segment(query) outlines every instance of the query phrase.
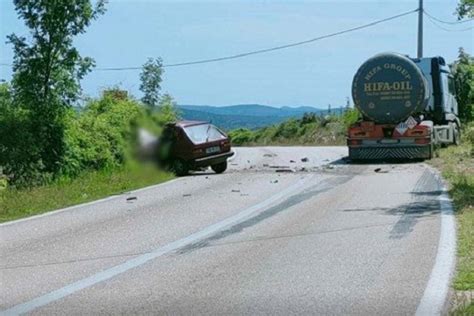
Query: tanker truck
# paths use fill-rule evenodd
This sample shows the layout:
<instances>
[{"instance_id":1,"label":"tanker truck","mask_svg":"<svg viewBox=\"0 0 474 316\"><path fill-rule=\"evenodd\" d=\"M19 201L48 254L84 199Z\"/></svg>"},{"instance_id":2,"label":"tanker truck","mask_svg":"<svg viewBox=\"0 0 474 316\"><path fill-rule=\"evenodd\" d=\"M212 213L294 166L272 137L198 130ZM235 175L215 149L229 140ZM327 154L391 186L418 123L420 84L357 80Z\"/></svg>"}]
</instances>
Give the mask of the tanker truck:
<instances>
[{"instance_id":1,"label":"tanker truck","mask_svg":"<svg viewBox=\"0 0 474 316\"><path fill-rule=\"evenodd\" d=\"M442 57L414 58L395 53L382 53L369 59L361 65L354 77L352 85L352 95L355 107L361 112L361 119L348 128L347 142L350 160L397 159L430 159L433 155L434 145L458 144L460 136L460 122L458 116L458 107L455 96L454 81L449 68Z\"/></svg>"}]
</instances>

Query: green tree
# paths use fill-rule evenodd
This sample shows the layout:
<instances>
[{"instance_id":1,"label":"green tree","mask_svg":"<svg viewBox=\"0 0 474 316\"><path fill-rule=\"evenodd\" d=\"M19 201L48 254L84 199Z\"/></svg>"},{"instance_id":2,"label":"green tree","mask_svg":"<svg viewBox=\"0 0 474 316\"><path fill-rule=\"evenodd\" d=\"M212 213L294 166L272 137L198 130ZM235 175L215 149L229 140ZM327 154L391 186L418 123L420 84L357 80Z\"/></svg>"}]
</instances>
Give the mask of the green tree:
<instances>
[{"instance_id":1,"label":"green tree","mask_svg":"<svg viewBox=\"0 0 474 316\"><path fill-rule=\"evenodd\" d=\"M159 111L155 114L155 118L159 126L163 126L167 123L175 122L180 119L180 115L176 103L169 93L164 94L159 103Z\"/></svg>"},{"instance_id":2,"label":"green tree","mask_svg":"<svg viewBox=\"0 0 474 316\"><path fill-rule=\"evenodd\" d=\"M162 60L159 58L155 59L149 58L146 63L142 67L142 71L140 75L141 84L140 85L140 89L143 93L142 102L152 108L156 107L159 101L160 95L161 86L163 70L162 65Z\"/></svg>"},{"instance_id":3,"label":"green tree","mask_svg":"<svg viewBox=\"0 0 474 316\"><path fill-rule=\"evenodd\" d=\"M29 122L28 130L33 140L29 145L27 157L20 157L16 164L35 165L39 171L53 174L60 169L63 155L65 151L64 134L64 118L67 108L73 105L77 100L81 90L80 81L95 63L91 58L81 56L78 51L73 45L73 38L85 31L92 21L105 11L105 0L99 0L94 7L89 0L74 0L62 1L40 0L31 1L27 0L14 0L15 10L19 16L30 30L30 34L28 38L14 34L8 36L8 42L13 45L14 54L12 88L15 106L26 110ZM16 175L20 170L12 170Z\"/></svg>"},{"instance_id":4,"label":"green tree","mask_svg":"<svg viewBox=\"0 0 474 316\"><path fill-rule=\"evenodd\" d=\"M456 92L456 97L459 109L459 116L462 122L468 122L474 120L474 58L465 52L463 48L459 48L459 58L451 66L455 82Z\"/></svg>"},{"instance_id":5,"label":"green tree","mask_svg":"<svg viewBox=\"0 0 474 316\"><path fill-rule=\"evenodd\" d=\"M459 20L463 19L464 17L470 18L474 17L474 0L461 0L457 7L456 12L457 15Z\"/></svg>"}]
</instances>

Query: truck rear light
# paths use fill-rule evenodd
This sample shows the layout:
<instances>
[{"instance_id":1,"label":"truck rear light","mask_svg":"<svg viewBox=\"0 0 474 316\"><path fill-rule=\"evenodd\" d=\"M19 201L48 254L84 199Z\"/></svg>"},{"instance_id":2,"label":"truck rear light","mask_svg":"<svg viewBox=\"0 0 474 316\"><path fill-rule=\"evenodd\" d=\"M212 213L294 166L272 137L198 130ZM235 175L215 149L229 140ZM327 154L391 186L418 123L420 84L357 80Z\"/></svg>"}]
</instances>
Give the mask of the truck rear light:
<instances>
[{"instance_id":1,"label":"truck rear light","mask_svg":"<svg viewBox=\"0 0 474 316\"><path fill-rule=\"evenodd\" d=\"M431 140L430 138L416 138L415 140L415 144L429 144Z\"/></svg>"},{"instance_id":2,"label":"truck rear light","mask_svg":"<svg viewBox=\"0 0 474 316\"><path fill-rule=\"evenodd\" d=\"M364 131L356 131L358 132L354 132L353 135L353 136L360 137L364 137L368 135L368 133Z\"/></svg>"},{"instance_id":3,"label":"truck rear light","mask_svg":"<svg viewBox=\"0 0 474 316\"><path fill-rule=\"evenodd\" d=\"M407 136L420 136L427 135L427 130L408 130L406 133Z\"/></svg>"}]
</instances>

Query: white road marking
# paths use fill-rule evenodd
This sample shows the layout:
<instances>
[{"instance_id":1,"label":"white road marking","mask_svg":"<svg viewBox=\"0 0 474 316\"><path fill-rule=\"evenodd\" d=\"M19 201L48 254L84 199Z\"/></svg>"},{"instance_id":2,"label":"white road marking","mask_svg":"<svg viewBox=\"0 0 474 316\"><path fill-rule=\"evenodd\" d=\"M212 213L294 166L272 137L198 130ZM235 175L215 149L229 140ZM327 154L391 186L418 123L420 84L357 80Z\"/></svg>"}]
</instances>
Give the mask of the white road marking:
<instances>
[{"instance_id":1,"label":"white road marking","mask_svg":"<svg viewBox=\"0 0 474 316\"><path fill-rule=\"evenodd\" d=\"M255 214L264 210L273 204L292 194L301 191L305 185L312 177L302 177L293 185L263 201L242 211L235 215L216 223L188 236L165 245L150 252L136 257L116 266L107 269L41 296L38 297L24 303L18 304L0 313L4 315L17 315L29 312L65 297L79 291L112 278L126 272L131 269L141 266L149 261L188 245L194 243L243 221Z\"/></svg>"},{"instance_id":2,"label":"white road marking","mask_svg":"<svg viewBox=\"0 0 474 316\"><path fill-rule=\"evenodd\" d=\"M434 266L431 273L428 283L416 312L416 316L435 315L442 315L445 311L445 304L447 300L451 279L455 264L456 246L456 230L455 221L452 204L447 192L446 186L442 184L443 193L438 198L440 204L441 214L441 225L440 236L437 253ZM436 172L438 180L443 183L438 173Z\"/></svg>"}]
</instances>

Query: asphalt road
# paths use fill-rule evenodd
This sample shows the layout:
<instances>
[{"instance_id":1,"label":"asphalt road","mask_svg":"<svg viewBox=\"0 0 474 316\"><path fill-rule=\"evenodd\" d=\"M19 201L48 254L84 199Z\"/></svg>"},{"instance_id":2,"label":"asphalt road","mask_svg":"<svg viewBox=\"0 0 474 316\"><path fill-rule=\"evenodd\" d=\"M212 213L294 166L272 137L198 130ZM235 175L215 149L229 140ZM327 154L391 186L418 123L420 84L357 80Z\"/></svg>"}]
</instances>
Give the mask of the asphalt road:
<instances>
[{"instance_id":1,"label":"asphalt road","mask_svg":"<svg viewBox=\"0 0 474 316\"><path fill-rule=\"evenodd\" d=\"M439 196L443 187L424 163L348 165L343 158L348 153L344 147L267 147L262 148L240 148L225 174L202 173L79 207L0 226L1 282L0 310L5 314L31 313L40 315L55 314L220 314L252 314L409 315L420 313L420 302L442 305L445 296L441 292L441 302L430 302L429 287L445 286L434 273L440 259L438 249L443 232ZM449 258L444 258L448 265L448 275L452 265Z\"/></svg>"}]
</instances>

